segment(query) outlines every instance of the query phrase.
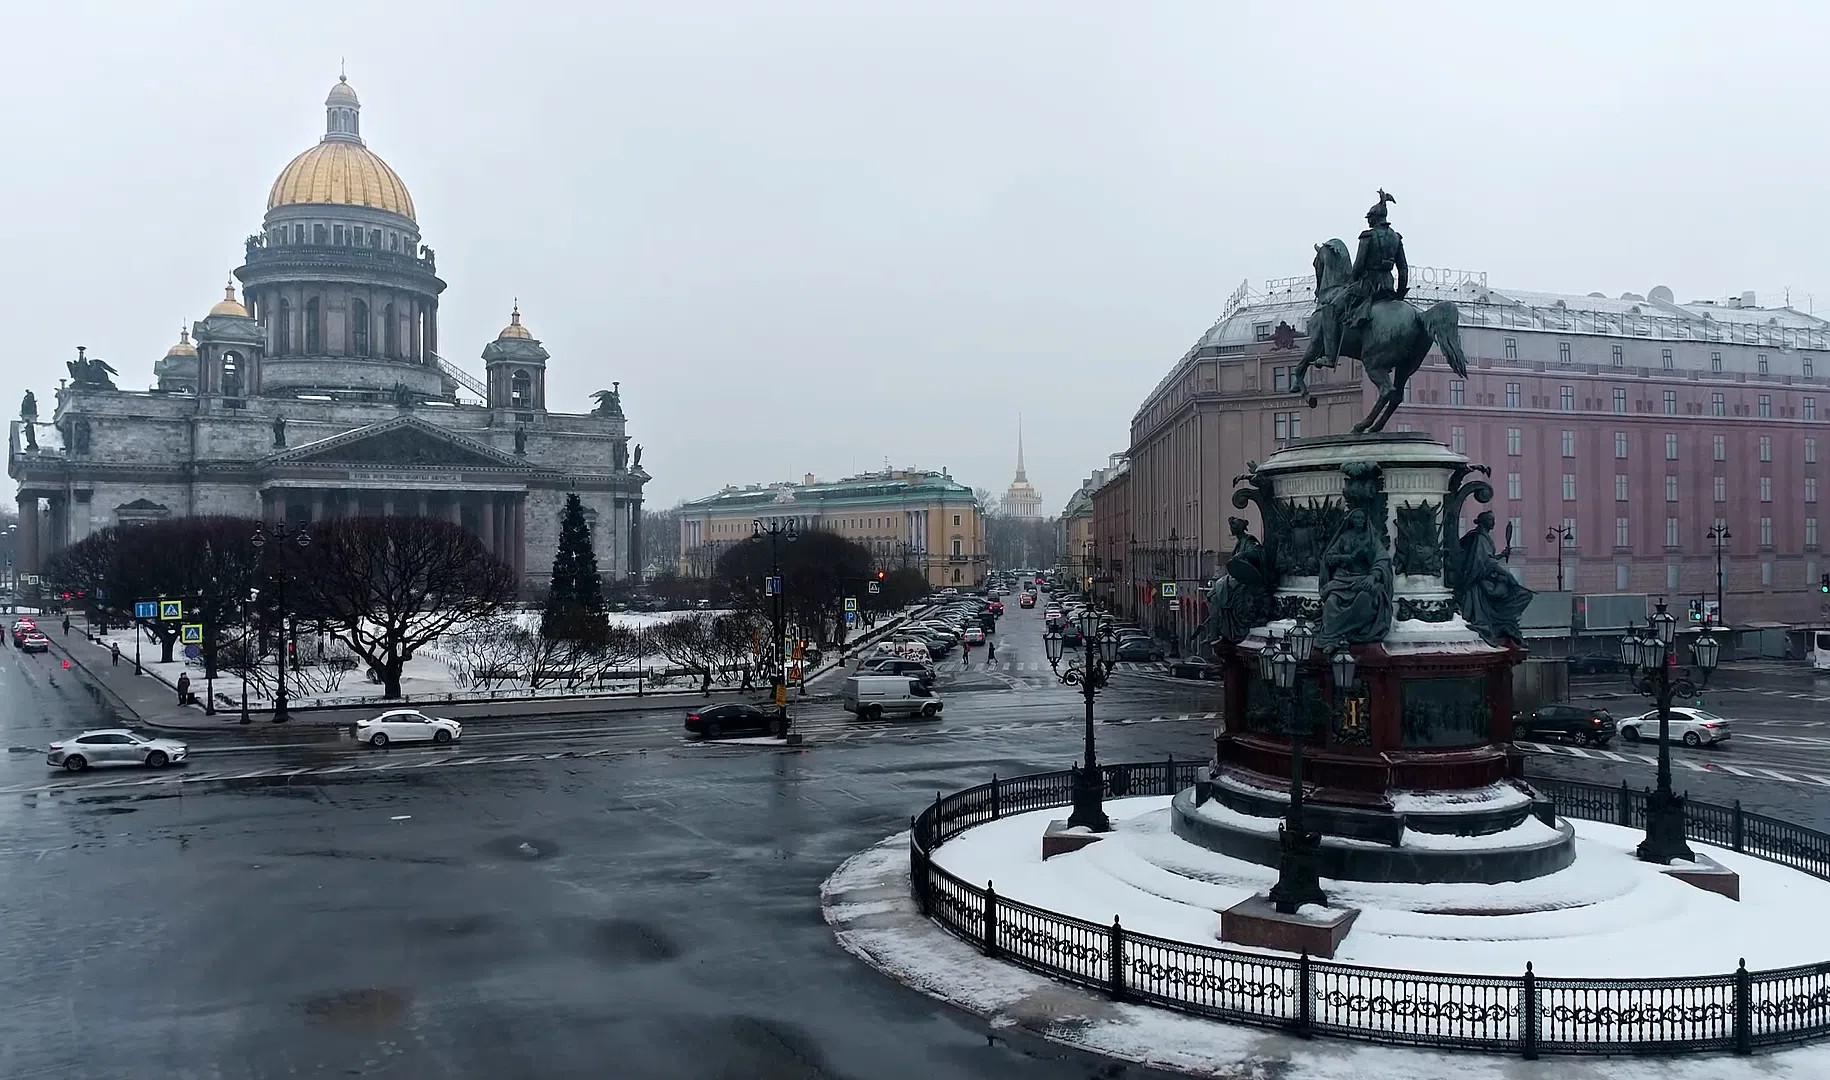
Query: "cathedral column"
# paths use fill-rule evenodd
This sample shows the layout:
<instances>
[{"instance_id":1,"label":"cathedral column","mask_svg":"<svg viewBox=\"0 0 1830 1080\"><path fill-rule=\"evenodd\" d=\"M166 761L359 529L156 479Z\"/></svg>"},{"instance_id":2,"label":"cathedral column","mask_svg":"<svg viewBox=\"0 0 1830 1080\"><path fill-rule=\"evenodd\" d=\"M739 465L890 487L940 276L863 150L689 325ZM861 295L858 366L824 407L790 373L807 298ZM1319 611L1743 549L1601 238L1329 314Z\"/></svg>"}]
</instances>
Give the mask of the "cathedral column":
<instances>
[{"instance_id":1,"label":"cathedral column","mask_svg":"<svg viewBox=\"0 0 1830 1080\"><path fill-rule=\"evenodd\" d=\"M463 523L462 518L462 498L460 493L452 492L449 497L451 502L447 512L450 522L461 528Z\"/></svg>"},{"instance_id":2,"label":"cathedral column","mask_svg":"<svg viewBox=\"0 0 1830 1080\"><path fill-rule=\"evenodd\" d=\"M39 500L38 495L22 493L19 498L19 532L17 544L15 573L37 573L39 568L40 524Z\"/></svg>"},{"instance_id":3,"label":"cathedral column","mask_svg":"<svg viewBox=\"0 0 1830 1080\"><path fill-rule=\"evenodd\" d=\"M324 493L322 489L312 489L311 493L310 514L310 521L316 523L325 520L324 511Z\"/></svg>"},{"instance_id":4,"label":"cathedral column","mask_svg":"<svg viewBox=\"0 0 1830 1080\"><path fill-rule=\"evenodd\" d=\"M396 510L395 494L390 491L383 494L383 500L382 517L391 517L395 516Z\"/></svg>"},{"instance_id":5,"label":"cathedral column","mask_svg":"<svg viewBox=\"0 0 1830 1080\"><path fill-rule=\"evenodd\" d=\"M624 563L618 575L640 581L642 568L641 502L637 500L628 500L630 522L629 527L629 542Z\"/></svg>"},{"instance_id":6,"label":"cathedral column","mask_svg":"<svg viewBox=\"0 0 1830 1080\"><path fill-rule=\"evenodd\" d=\"M418 496L416 512L418 517L425 518L430 516L430 493L423 489L418 492Z\"/></svg>"},{"instance_id":7,"label":"cathedral column","mask_svg":"<svg viewBox=\"0 0 1830 1080\"><path fill-rule=\"evenodd\" d=\"M436 354L438 350L437 316L438 312L438 302L435 297L431 303L426 315L427 322L426 329L426 349L428 353L427 362L430 366L432 362L430 354Z\"/></svg>"},{"instance_id":8,"label":"cathedral column","mask_svg":"<svg viewBox=\"0 0 1830 1080\"><path fill-rule=\"evenodd\" d=\"M519 575L526 575L526 545L525 524L526 498L524 493L515 497L513 505L514 522L513 527L514 545L513 562Z\"/></svg>"},{"instance_id":9,"label":"cathedral column","mask_svg":"<svg viewBox=\"0 0 1830 1080\"><path fill-rule=\"evenodd\" d=\"M495 496L486 494L481 498L479 515L481 534L480 538L485 551L492 555L496 553L495 540Z\"/></svg>"}]
</instances>

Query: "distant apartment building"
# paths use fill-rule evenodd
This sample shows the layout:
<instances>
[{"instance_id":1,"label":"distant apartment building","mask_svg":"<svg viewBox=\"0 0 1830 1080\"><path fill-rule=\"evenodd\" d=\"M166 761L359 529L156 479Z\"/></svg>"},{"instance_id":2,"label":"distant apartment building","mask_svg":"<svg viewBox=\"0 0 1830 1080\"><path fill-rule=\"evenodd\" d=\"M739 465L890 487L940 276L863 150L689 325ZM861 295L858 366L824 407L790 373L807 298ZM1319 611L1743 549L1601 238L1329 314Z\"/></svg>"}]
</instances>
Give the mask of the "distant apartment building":
<instances>
[{"instance_id":1,"label":"distant apartment building","mask_svg":"<svg viewBox=\"0 0 1830 1080\"><path fill-rule=\"evenodd\" d=\"M1730 624L1807 623L1822 617L1818 457L1830 406L1830 322L1787 306L1761 307L1751 292L1722 301L1677 302L1666 287L1616 298L1492 288L1483 274L1417 268L1411 300L1455 302L1470 375L1459 380L1432 351L1390 428L1424 431L1492 471L1493 511L1512 538L1514 571L1538 591L1658 594L1674 602L1716 595L1717 562L1712 530L1729 532L1723 563L1724 616ZM1177 361L1133 416L1123 518L1095 510L1094 545L1116 557L1120 550L1206 577L1231 546L1226 529L1234 477L1296 438L1348 432L1373 401L1355 363L1311 374L1309 404L1288 393L1290 373L1308 343L1305 323L1314 306L1310 277L1271 281L1257 293L1241 286L1214 327ZM1127 566L1115 591L1121 607L1148 607L1156 567Z\"/></svg>"},{"instance_id":2,"label":"distant apartment building","mask_svg":"<svg viewBox=\"0 0 1830 1080\"><path fill-rule=\"evenodd\" d=\"M879 568L917 568L936 587L978 585L985 577L987 562L981 510L971 488L954 481L947 473L909 469L874 472L823 483L809 473L802 482L728 487L717 493L680 506L680 574L705 578L714 572L719 555L776 522L802 531L827 530L866 546Z\"/></svg>"}]
</instances>

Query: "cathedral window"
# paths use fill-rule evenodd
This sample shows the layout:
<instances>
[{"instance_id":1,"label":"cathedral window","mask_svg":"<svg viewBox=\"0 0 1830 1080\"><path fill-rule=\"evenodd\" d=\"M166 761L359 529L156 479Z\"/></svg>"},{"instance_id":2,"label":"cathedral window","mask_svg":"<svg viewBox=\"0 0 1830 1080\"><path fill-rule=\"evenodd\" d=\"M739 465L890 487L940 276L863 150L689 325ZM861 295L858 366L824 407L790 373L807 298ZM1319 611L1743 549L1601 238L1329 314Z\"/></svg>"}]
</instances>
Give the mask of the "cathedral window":
<instances>
[{"instance_id":1,"label":"cathedral window","mask_svg":"<svg viewBox=\"0 0 1830 1080\"><path fill-rule=\"evenodd\" d=\"M358 356L370 356L370 323L369 308L364 301L358 299L351 301L350 346L352 354Z\"/></svg>"},{"instance_id":2,"label":"cathedral window","mask_svg":"<svg viewBox=\"0 0 1830 1080\"><path fill-rule=\"evenodd\" d=\"M304 244L306 239L304 224L294 224L293 241L296 244Z\"/></svg>"},{"instance_id":3,"label":"cathedral window","mask_svg":"<svg viewBox=\"0 0 1830 1080\"><path fill-rule=\"evenodd\" d=\"M313 226L313 243L320 245L327 244L329 239L329 231L327 226L321 223L315 223Z\"/></svg>"},{"instance_id":4,"label":"cathedral window","mask_svg":"<svg viewBox=\"0 0 1830 1080\"><path fill-rule=\"evenodd\" d=\"M344 226L340 224L333 225L333 243L337 246L341 246L345 243L344 236Z\"/></svg>"},{"instance_id":5,"label":"cathedral window","mask_svg":"<svg viewBox=\"0 0 1830 1080\"><path fill-rule=\"evenodd\" d=\"M304 350L307 355L318 355L321 351L320 304L318 298L314 297L306 301L304 319Z\"/></svg>"},{"instance_id":6,"label":"cathedral window","mask_svg":"<svg viewBox=\"0 0 1830 1080\"><path fill-rule=\"evenodd\" d=\"M528 372L524 370L515 370L511 377L510 403L512 407L528 407L532 400L531 379Z\"/></svg>"},{"instance_id":7,"label":"cathedral window","mask_svg":"<svg viewBox=\"0 0 1830 1080\"><path fill-rule=\"evenodd\" d=\"M234 398L243 397L241 365L239 355L231 351L223 353L221 389L224 396Z\"/></svg>"},{"instance_id":8,"label":"cathedral window","mask_svg":"<svg viewBox=\"0 0 1830 1080\"><path fill-rule=\"evenodd\" d=\"M370 230L369 245L376 250L380 250L382 246L382 235L381 230L377 229Z\"/></svg>"},{"instance_id":9,"label":"cathedral window","mask_svg":"<svg viewBox=\"0 0 1830 1080\"><path fill-rule=\"evenodd\" d=\"M274 338L276 355L285 356L291 351L291 322L290 303L288 299L282 297L278 302Z\"/></svg>"},{"instance_id":10,"label":"cathedral window","mask_svg":"<svg viewBox=\"0 0 1830 1080\"><path fill-rule=\"evenodd\" d=\"M397 358L399 353L398 346L398 322L393 303L388 303L384 308L383 317L384 355L389 358Z\"/></svg>"}]
</instances>

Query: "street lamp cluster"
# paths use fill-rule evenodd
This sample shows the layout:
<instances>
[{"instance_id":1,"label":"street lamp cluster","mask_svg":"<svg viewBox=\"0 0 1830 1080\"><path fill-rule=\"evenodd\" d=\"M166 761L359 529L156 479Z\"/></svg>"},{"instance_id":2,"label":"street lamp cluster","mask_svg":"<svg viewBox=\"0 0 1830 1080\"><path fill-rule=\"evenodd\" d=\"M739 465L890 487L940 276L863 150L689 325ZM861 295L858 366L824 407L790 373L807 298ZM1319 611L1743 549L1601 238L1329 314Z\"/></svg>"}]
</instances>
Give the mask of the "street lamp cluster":
<instances>
[{"instance_id":1,"label":"street lamp cluster","mask_svg":"<svg viewBox=\"0 0 1830 1080\"><path fill-rule=\"evenodd\" d=\"M1073 809L1068 820L1069 827L1083 826L1094 832L1110 832L1111 825L1102 805L1104 778L1095 753L1094 700L1099 689L1103 688L1117 657L1119 641L1111 625L1102 625L1100 614L1088 607L1076 620L1084 651L1083 661L1077 672L1072 667L1063 678L1064 682L1079 683L1084 701L1084 761L1073 773L1072 788ZM1052 670L1057 670L1064 651L1064 635L1058 630L1048 630L1044 636L1046 654Z\"/></svg>"},{"instance_id":2,"label":"street lamp cluster","mask_svg":"<svg viewBox=\"0 0 1830 1080\"><path fill-rule=\"evenodd\" d=\"M797 526L792 519L787 521L773 520L766 523L760 519L753 519L753 539L768 538L770 543L771 569L766 591L772 598L772 624L773 638L771 649L775 657L772 679L772 701L779 709L786 706L786 676L785 619L783 583L779 562L779 542L784 539L791 542L798 538Z\"/></svg>"},{"instance_id":3,"label":"street lamp cluster","mask_svg":"<svg viewBox=\"0 0 1830 1080\"><path fill-rule=\"evenodd\" d=\"M1319 883L1320 834L1309 829L1304 818L1303 749L1310 729L1310 717L1300 701L1298 675L1313 653L1315 629L1306 619L1298 618L1281 640L1271 633L1259 651L1259 676L1270 693L1280 729L1290 737L1291 779L1286 816L1280 827L1279 876L1269 895L1279 913L1294 914L1305 904L1326 905L1327 898ZM1338 708L1354 683L1358 663L1352 653L1343 647L1330 656L1328 665Z\"/></svg>"},{"instance_id":4,"label":"street lamp cluster","mask_svg":"<svg viewBox=\"0 0 1830 1080\"><path fill-rule=\"evenodd\" d=\"M303 524L293 526L283 520L263 525L257 524L250 539L260 565L260 580L273 582L274 607L279 619L279 659L276 665L277 682L272 723L283 723L289 720L288 699L285 677L288 662L292 660L290 646L293 642L288 632L289 618L285 597L287 577L286 556L290 543L303 551L311 542L311 536ZM250 590L249 602L258 619L260 588L256 586ZM247 674L243 676L242 723L248 723L246 692Z\"/></svg>"},{"instance_id":5,"label":"street lamp cluster","mask_svg":"<svg viewBox=\"0 0 1830 1080\"><path fill-rule=\"evenodd\" d=\"M1636 691L1656 700L1659 717L1659 747L1656 789L1650 794L1646 809L1646 836L1636 851L1640 860L1664 864L1677 860L1693 861L1695 857L1685 841L1684 799L1672 790L1669 725L1671 704L1676 697L1693 697L1708 681L1720 658L1720 644L1707 629L1692 645L1693 669L1701 671L1700 680L1687 675L1676 676L1676 618L1669 613L1662 598L1645 624L1630 626L1621 642L1621 658Z\"/></svg>"}]
</instances>

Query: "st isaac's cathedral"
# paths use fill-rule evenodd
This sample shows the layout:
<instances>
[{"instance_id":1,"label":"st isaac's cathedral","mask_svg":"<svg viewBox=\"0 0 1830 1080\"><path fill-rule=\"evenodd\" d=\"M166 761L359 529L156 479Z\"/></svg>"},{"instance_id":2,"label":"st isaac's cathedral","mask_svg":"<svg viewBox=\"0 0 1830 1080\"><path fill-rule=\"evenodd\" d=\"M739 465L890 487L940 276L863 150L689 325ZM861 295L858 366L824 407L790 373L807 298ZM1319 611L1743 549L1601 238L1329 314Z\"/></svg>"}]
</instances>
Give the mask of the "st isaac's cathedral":
<instances>
[{"instance_id":1,"label":"st isaac's cathedral","mask_svg":"<svg viewBox=\"0 0 1830 1080\"><path fill-rule=\"evenodd\" d=\"M364 144L356 91L341 77L326 97L326 134L285 166L271 187L261 231L247 239L245 261L219 301L154 364L150 390L118 389L115 369L79 349L45 419L30 393L10 431L8 472L18 483L20 571L37 572L54 552L105 526L174 516L228 514L303 522L360 514L449 517L538 586L550 572L566 495L575 491L587 509L600 572L622 579L639 570L643 471L639 445L631 455L617 386L599 392L588 415L548 411L547 352L514 309L505 328L481 350L481 382L439 353L439 295L434 249L424 246L410 193L395 172Z\"/></svg>"}]
</instances>

